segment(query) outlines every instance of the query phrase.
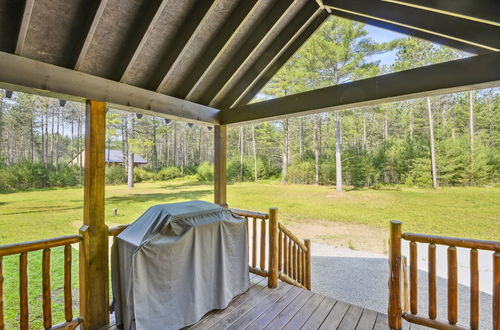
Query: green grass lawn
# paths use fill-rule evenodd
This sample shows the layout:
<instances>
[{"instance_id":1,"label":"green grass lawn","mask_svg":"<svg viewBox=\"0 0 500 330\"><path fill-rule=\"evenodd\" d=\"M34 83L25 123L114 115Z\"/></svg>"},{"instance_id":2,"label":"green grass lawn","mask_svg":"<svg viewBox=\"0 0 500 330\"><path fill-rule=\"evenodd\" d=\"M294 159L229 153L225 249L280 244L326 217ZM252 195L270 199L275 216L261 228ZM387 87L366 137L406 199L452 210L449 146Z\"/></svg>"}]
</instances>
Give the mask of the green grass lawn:
<instances>
[{"instance_id":1,"label":"green grass lawn","mask_svg":"<svg viewBox=\"0 0 500 330\"><path fill-rule=\"evenodd\" d=\"M334 187L306 185L283 185L272 183L239 183L228 186L228 202L231 207L261 211L265 211L270 207L278 207L280 219L289 225L303 238L306 234L315 241L329 236L330 241L343 240L351 248L359 247L368 234L366 230L373 230L377 243L385 242L389 219L403 220L404 231L492 240L500 240L500 188L477 188L473 187L453 188L444 188L437 190L409 188L405 187L379 190L353 190L337 194ZM77 233L82 221L83 192L81 188L76 188L0 194L0 244L39 239ZM149 207L156 204L198 199L209 201L213 200L212 185L181 180L158 183L141 183L131 190L123 185L106 187L106 221L109 226L132 222ZM18 256L4 258L7 328L16 327L18 315ZM41 327L41 253L30 253L30 299L31 317L35 328ZM62 322L62 250L54 249L52 255L54 321ZM73 269L75 296L77 292L77 253L75 250ZM315 226L320 222L322 227L316 230L322 234L315 236L303 228ZM118 216L113 216L113 208L118 208Z\"/></svg>"}]
</instances>

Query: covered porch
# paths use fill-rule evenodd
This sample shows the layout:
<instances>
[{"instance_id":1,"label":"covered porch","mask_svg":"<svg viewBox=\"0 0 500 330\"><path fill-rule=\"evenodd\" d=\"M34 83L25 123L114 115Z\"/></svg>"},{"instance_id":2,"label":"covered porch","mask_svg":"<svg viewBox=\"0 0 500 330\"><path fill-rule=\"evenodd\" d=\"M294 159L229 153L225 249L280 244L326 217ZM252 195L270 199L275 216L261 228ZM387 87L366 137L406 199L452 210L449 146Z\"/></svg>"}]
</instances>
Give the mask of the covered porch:
<instances>
[{"instance_id":1,"label":"covered porch","mask_svg":"<svg viewBox=\"0 0 500 330\"><path fill-rule=\"evenodd\" d=\"M28 301L28 254L34 251L43 251L41 269L44 329L93 329L112 328L109 291L109 238L118 235L126 226L107 228L104 214L104 188L106 115L107 107L214 127L214 203L227 207L232 206L227 197L226 166L226 139L228 126L416 98L500 85L500 6L492 1L472 4L465 0L451 3L410 1L269 0L255 1L104 1L26 0L0 3L0 34L0 88L86 103L83 224L78 234L32 242L18 243L0 247L0 330L5 328L2 258L9 255L19 256L19 317L21 329L30 329L30 308ZM192 328L387 329L417 328L425 326L441 329L460 329L457 305L456 247L470 248L471 271L470 329L478 329L478 279L477 250L491 251L493 266L492 329L500 330L500 243L403 232L401 222L391 222L388 314L384 315L311 292L311 245L309 240L302 240L280 223L276 208L267 213L233 210L247 219L252 289L234 300L226 309L209 313ZM351 82L256 103L249 103L328 16L333 14L478 54L472 57ZM64 247L64 323L56 325L52 323L50 264L51 250L56 247ZM448 307L446 316L436 316L435 260L432 256L436 244L448 246ZM429 293L429 313L418 312L417 243L429 245ZM71 285L72 244L79 244L79 311L73 311ZM410 243L409 262L402 255L401 246L403 239Z\"/></svg>"}]
</instances>

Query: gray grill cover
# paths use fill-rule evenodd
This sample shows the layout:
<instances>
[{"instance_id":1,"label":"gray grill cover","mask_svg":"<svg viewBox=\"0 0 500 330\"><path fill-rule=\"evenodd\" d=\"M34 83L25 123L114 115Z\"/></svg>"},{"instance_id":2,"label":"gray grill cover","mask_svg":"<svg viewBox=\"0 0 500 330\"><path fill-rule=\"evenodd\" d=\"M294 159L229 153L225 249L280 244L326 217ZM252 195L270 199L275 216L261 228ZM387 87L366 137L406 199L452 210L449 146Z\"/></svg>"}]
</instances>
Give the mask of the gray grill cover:
<instances>
[{"instance_id":1,"label":"gray grill cover","mask_svg":"<svg viewBox=\"0 0 500 330\"><path fill-rule=\"evenodd\" d=\"M247 248L246 229L244 219L234 215L228 210L217 205L200 201L158 205L150 208L125 230L116 237L112 247L112 285L117 325L122 323L125 329L177 329L195 323L209 310L225 308L235 296L245 292L249 286L248 253Z\"/></svg>"}]
</instances>

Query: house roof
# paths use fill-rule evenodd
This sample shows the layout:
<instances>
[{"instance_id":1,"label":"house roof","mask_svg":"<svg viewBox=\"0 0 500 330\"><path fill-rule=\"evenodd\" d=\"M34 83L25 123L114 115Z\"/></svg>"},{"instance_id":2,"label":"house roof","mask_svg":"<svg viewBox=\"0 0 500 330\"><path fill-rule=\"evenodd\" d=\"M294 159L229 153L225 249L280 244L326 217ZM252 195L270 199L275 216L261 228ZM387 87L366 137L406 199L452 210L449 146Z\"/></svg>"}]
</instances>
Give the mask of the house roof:
<instances>
[{"instance_id":1,"label":"house roof","mask_svg":"<svg viewBox=\"0 0 500 330\"><path fill-rule=\"evenodd\" d=\"M111 150L105 149L105 162L110 163L122 163L124 162L124 158L123 153L121 150ZM137 164L147 164L148 162L143 158L140 155L134 154L134 163Z\"/></svg>"},{"instance_id":2,"label":"house roof","mask_svg":"<svg viewBox=\"0 0 500 330\"><path fill-rule=\"evenodd\" d=\"M79 101L90 99L107 102L113 107L167 118L214 124L222 124L226 110L246 105L331 13L479 54L498 51L500 47L500 6L497 0L472 1L466 0L444 1L410 0L396 1L362 0L73 0L14 0L0 2L0 87Z\"/></svg>"}]
</instances>

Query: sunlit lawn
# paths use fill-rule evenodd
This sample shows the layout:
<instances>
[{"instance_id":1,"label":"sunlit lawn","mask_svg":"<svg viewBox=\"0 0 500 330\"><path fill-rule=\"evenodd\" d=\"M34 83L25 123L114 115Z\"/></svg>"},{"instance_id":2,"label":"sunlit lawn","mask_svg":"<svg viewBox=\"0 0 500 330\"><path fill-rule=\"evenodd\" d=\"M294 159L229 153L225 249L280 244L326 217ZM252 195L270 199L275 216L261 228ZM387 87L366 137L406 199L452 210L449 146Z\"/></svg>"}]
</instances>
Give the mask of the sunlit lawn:
<instances>
[{"instance_id":1,"label":"sunlit lawn","mask_svg":"<svg viewBox=\"0 0 500 330\"><path fill-rule=\"evenodd\" d=\"M228 186L228 203L232 207L264 211L273 206L279 207L281 219L289 221L312 221L318 219L338 222L364 224L377 227L387 227L388 220L395 219L403 221L405 230L444 235L450 235L484 239L500 239L500 188L442 188L436 191L428 189L405 188L381 190L353 190L342 193L336 193L334 187L307 185L283 185L271 183L239 183ZM83 197L82 189L78 188L0 194L0 244L44 238L67 234L75 234L81 225ZM171 181L159 183L141 183L130 189L123 185L106 187L106 221L110 226L133 221L149 207L156 204L198 199L209 201L213 200L212 185L188 181ZM114 207L118 212L118 216L113 216Z\"/></svg>"},{"instance_id":2,"label":"sunlit lawn","mask_svg":"<svg viewBox=\"0 0 500 330\"><path fill-rule=\"evenodd\" d=\"M321 221L335 223L323 234L335 237L335 228L343 224L361 226L377 229L388 229L388 220L395 219L403 221L405 231L493 240L500 240L500 188L444 188L437 190L409 188L404 187L381 190L352 190L337 194L334 187L306 185L282 185L274 183L239 183L228 186L228 202L231 207L261 211L265 211L270 207L278 207L280 219L291 225L299 223L311 225ZM83 192L81 188L76 188L0 194L0 244L39 239L77 233L82 221ZM141 183L130 189L123 185L106 187L106 221L109 226L132 222L149 207L156 204L198 199L209 201L213 200L212 185L183 180L158 183ZM6 315L8 328L18 326L18 256L4 258ZM31 319L35 328L41 327L41 253L30 253L30 297ZM54 318L58 323L63 320L62 281L62 252L54 248L52 265ZM77 295L77 252L75 250L73 271L75 296ZM385 231L379 230L384 237L377 238L378 242L385 240ZM349 240L349 245L357 246L358 242ZM114 207L118 212L118 216L113 216Z\"/></svg>"}]
</instances>

